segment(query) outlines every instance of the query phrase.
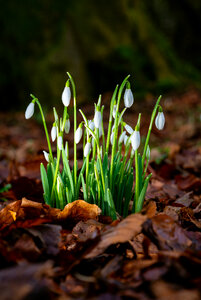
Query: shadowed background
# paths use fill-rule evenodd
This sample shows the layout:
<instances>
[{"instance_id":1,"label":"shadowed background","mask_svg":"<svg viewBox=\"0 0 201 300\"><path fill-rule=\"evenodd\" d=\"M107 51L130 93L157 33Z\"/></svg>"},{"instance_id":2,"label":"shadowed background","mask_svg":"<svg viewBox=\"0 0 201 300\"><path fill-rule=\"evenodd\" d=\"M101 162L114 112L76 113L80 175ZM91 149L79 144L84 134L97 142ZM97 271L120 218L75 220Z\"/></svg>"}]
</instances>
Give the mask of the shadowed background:
<instances>
[{"instance_id":1,"label":"shadowed background","mask_svg":"<svg viewBox=\"0 0 201 300\"><path fill-rule=\"evenodd\" d=\"M48 106L60 100L62 91L67 77L65 72L69 71L74 77L78 91L79 101L90 101L97 98L98 94L112 91L116 84L121 82L127 74L131 74L131 83L136 96L140 99L148 94L157 95L173 91L181 91L185 88L191 86L200 87L201 77L201 41L200 37L201 27L201 2L186 0L177 1L159 0L148 1L138 0L101 1L85 0L62 0L58 1L50 0L12 0L8 1L1 1L0 20L1 29L0 34L1 39L0 50L0 80L1 110L25 109L29 100L30 91L40 98L41 102L47 102Z\"/></svg>"}]
</instances>

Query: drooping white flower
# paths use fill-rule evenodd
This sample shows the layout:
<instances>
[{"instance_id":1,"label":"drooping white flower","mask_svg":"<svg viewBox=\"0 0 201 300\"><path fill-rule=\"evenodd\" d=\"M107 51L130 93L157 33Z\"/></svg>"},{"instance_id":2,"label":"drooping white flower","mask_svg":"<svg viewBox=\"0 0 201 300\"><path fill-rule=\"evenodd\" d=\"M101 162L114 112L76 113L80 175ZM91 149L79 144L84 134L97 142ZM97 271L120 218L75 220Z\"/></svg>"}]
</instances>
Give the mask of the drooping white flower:
<instances>
[{"instance_id":1,"label":"drooping white flower","mask_svg":"<svg viewBox=\"0 0 201 300\"><path fill-rule=\"evenodd\" d=\"M88 123L88 127L93 131L94 131L95 125L94 126L94 121L93 120L89 120Z\"/></svg>"},{"instance_id":2,"label":"drooping white flower","mask_svg":"<svg viewBox=\"0 0 201 300\"><path fill-rule=\"evenodd\" d=\"M133 104L134 103L134 99L133 94L130 88L128 89L126 89L124 95L124 104L126 108L130 108Z\"/></svg>"},{"instance_id":3,"label":"drooping white flower","mask_svg":"<svg viewBox=\"0 0 201 300\"><path fill-rule=\"evenodd\" d=\"M124 127L129 134L132 134L134 131L130 125L126 124Z\"/></svg>"},{"instance_id":4,"label":"drooping white flower","mask_svg":"<svg viewBox=\"0 0 201 300\"><path fill-rule=\"evenodd\" d=\"M43 151L44 156L47 162L49 162L49 153L45 151Z\"/></svg>"},{"instance_id":5,"label":"drooping white flower","mask_svg":"<svg viewBox=\"0 0 201 300\"><path fill-rule=\"evenodd\" d=\"M94 120L94 124L96 128L100 128L102 120L101 112L97 110L95 112Z\"/></svg>"},{"instance_id":6,"label":"drooping white flower","mask_svg":"<svg viewBox=\"0 0 201 300\"><path fill-rule=\"evenodd\" d=\"M34 113L34 109L35 103L31 102L27 107L25 113L25 118L28 119L32 117Z\"/></svg>"},{"instance_id":7,"label":"drooping white flower","mask_svg":"<svg viewBox=\"0 0 201 300\"><path fill-rule=\"evenodd\" d=\"M162 112L158 112L158 113L155 120L155 126L156 126L158 130L162 130L163 129L165 124L165 120L164 113Z\"/></svg>"},{"instance_id":8,"label":"drooping white flower","mask_svg":"<svg viewBox=\"0 0 201 300\"><path fill-rule=\"evenodd\" d=\"M113 108L113 118L115 118L116 114L117 105L114 105Z\"/></svg>"},{"instance_id":9,"label":"drooping white flower","mask_svg":"<svg viewBox=\"0 0 201 300\"><path fill-rule=\"evenodd\" d=\"M77 145L80 141L82 136L82 128L80 127L78 127L75 133L75 142Z\"/></svg>"},{"instance_id":10,"label":"drooping white flower","mask_svg":"<svg viewBox=\"0 0 201 300\"><path fill-rule=\"evenodd\" d=\"M102 131L103 133L102 128L102 127L101 125L99 129L98 127L99 131L99 139L102 135Z\"/></svg>"},{"instance_id":11,"label":"drooping white flower","mask_svg":"<svg viewBox=\"0 0 201 300\"><path fill-rule=\"evenodd\" d=\"M62 150L63 142L62 136L58 136L58 140L57 141L59 150Z\"/></svg>"},{"instance_id":12,"label":"drooping white flower","mask_svg":"<svg viewBox=\"0 0 201 300\"><path fill-rule=\"evenodd\" d=\"M125 147L128 139L128 136L126 134L124 137L124 143Z\"/></svg>"},{"instance_id":13,"label":"drooping white flower","mask_svg":"<svg viewBox=\"0 0 201 300\"><path fill-rule=\"evenodd\" d=\"M119 139L119 144L123 143L126 133L126 131L123 131L120 136Z\"/></svg>"},{"instance_id":14,"label":"drooping white flower","mask_svg":"<svg viewBox=\"0 0 201 300\"><path fill-rule=\"evenodd\" d=\"M114 138L114 131L113 131L110 137L111 146L112 144L113 146Z\"/></svg>"},{"instance_id":15,"label":"drooping white flower","mask_svg":"<svg viewBox=\"0 0 201 300\"><path fill-rule=\"evenodd\" d=\"M88 157L87 156L89 153L91 149L91 143L87 142L84 148L84 157Z\"/></svg>"},{"instance_id":16,"label":"drooping white flower","mask_svg":"<svg viewBox=\"0 0 201 300\"><path fill-rule=\"evenodd\" d=\"M140 135L139 131L135 130L132 135L131 137L131 141L132 147L134 151L138 149L140 145Z\"/></svg>"},{"instance_id":17,"label":"drooping white flower","mask_svg":"<svg viewBox=\"0 0 201 300\"><path fill-rule=\"evenodd\" d=\"M54 124L51 130L51 136L52 142L54 142L56 138L57 134L57 130L55 125Z\"/></svg>"},{"instance_id":18,"label":"drooping white flower","mask_svg":"<svg viewBox=\"0 0 201 300\"><path fill-rule=\"evenodd\" d=\"M67 119L65 123L64 129L66 134L68 134L70 130L70 119Z\"/></svg>"},{"instance_id":19,"label":"drooping white flower","mask_svg":"<svg viewBox=\"0 0 201 300\"><path fill-rule=\"evenodd\" d=\"M70 103L71 95L71 91L69 86L65 86L65 87L62 94L62 101L64 106L68 107Z\"/></svg>"}]
</instances>

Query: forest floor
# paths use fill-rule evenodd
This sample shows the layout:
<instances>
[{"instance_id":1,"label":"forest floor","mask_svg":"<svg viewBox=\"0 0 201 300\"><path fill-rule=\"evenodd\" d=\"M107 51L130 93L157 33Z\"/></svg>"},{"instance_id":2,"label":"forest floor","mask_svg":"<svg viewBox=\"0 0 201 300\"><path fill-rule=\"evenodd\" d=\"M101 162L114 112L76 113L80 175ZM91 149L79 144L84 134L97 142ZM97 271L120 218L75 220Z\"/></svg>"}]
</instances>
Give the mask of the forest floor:
<instances>
[{"instance_id":1,"label":"forest floor","mask_svg":"<svg viewBox=\"0 0 201 300\"><path fill-rule=\"evenodd\" d=\"M194 90L190 90L182 95L164 97L161 103L166 117L166 123L164 131L158 131L154 126L151 138L151 161L148 169L153 175L149 184L142 213L131 215L124 219L115 221L101 215L97 207L79 200L69 205L62 211L50 207L44 204L40 173L40 162L45 163L42 151L47 149L42 125L36 119L24 120L24 113L0 113L0 281L0 300L60 299L124 299L197 300L201 299L201 137L201 94ZM137 119L137 113L142 112L141 135L146 134L154 102L148 98L144 104L137 103L124 115L127 122L133 127ZM89 119L93 117L93 105L86 105L83 109ZM70 156L72 160L72 133L67 136L70 144ZM78 145L79 164L82 162L82 145ZM49 121L50 129L52 120L50 116ZM108 109L105 99L106 114ZM10 188L6 190L8 183Z\"/></svg>"}]
</instances>

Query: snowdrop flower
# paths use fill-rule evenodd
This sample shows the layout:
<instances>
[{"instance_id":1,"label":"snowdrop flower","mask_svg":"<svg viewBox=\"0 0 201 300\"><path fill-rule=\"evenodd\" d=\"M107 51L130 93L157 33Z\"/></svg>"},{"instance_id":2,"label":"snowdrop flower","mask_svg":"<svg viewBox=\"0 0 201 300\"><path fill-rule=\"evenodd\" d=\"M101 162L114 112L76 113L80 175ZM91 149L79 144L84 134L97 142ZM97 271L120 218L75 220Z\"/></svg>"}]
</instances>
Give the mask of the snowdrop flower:
<instances>
[{"instance_id":1,"label":"snowdrop flower","mask_svg":"<svg viewBox=\"0 0 201 300\"><path fill-rule=\"evenodd\" d=\"M117 105L114 105L113 108L113 118L115 118L116 114Z\"/></svg>"},{"instance_id":2,"label":"snowdrop flower","mask_svg":"<svg viewBox=\"0 0 201 300\"><path fill-rule=\"evenodd\" d=\"M99 139L102 135L102 126L101 126L97 129L99 129Z\"/></svg>"},{"instance_id":3,"label":"snowdrop flower","mask_svg":"<svg viewBox=\"0 0 201 300\"><path fill-rule=\"evenodd\" d=\"M32 117L34 113L34 107L35 103L33 102L31 102L28 106L25 112L25 118L28 119Z\"/></svg>"},{"instance_id":4,"label":"snowdrop flower","mask_svg":"<svg viewBox=\"0 0 201 300\"><path fill-rule=\"evenodd\" d=\"M64 106L68 107L70 103L71 95L71 91L69 86L65 86L65 87L62 94L62 101Z\"/></svg>"},{"instance_id":5,"label":"snowdrop flower","mask_svg":"<svg viewBox=\"0 0 201 300\"><path fill-rule=\"evenodd\" d=\"M123 131L120 136L119 139L119 144L123 143L124 139L126 135L126 131Z\"/></svg>"},{"instance_id":6,"label":"snowdrop flower","mask_svg":"<svg viewBox=\"0 0 201 300\"><path fill-rule=\"evenodd\" d=\"M89 155L91 148L91 143L87 142L84 148L84 157L87 157Z\"/></svg>"},{"instance_id":7,"label":"snowdrop flower","mask_svg":"<svg viewBox=\"0 0 201 300\"><path fill-rule=\"evenodd\" d=\"M59 150L62 150L63 142L62 136L58 136L58 140L57 141Z\"/></svg>"},{"instance_id":8,"label":"snowdrop flower","mask_svg":"<svg viewBox=\"0 0 201 300\"><path fill-rule=\"evenodd\" d=\"M94 124L96 128L100 128L102 119L101 112L97 110L95 112L94 120Z\"/></svg>"},{"instance_id":9,"label":"snowdrop flower","mask_svg":"<svg viewBox=\"0 0 201 300\"><path fill-rule=\"evenodd\" d=\"M125 90L124 97L124 104L126 108L130 108L133 104L134 103L134 99L133 94L130 88L129 88Z\"/></svg>"},{"instance_id":10,"label":"snowdrop flower","mask_svg":"<svg viewBox=\"0 0 201 300\"><path fill-rule=\"evenodd\" d=\"M88 126L93 132L95 127L93 120L89 120L88 122Z\"/></svg>"},{"instance_id":11,"label":"snowdrop flower","mask_svg":"<svg viewBox=\"0 0 201 300\"><path fill-rule=\"evenodd\" d=\"M77 145L80 141L82 136L82 128L80 127L78 127L75 133L75 142Z\"/></svg>"},{"instance_id":12,"label":"snowdrop flower","mask_svg":"<svg viewBox=\"0 0 201 300\"><path fill-rule=\"evenodd\" d=\"M128 139L128 136L126 134L124 137L124 143L125 147Z\"/></svg>"},{"instance_id":13,"label":"snowdrop flower","mask_svg":"<svg viewBox=\"0 0 201 300\"><path fill-rule=\"evenodd\" d=\"M69 154L68 151L69 151L68 148L68 142L66 142L65 145L65 149L64 150L67 157L67 159Z\"/></svg>"},{"instance_id":14,"label":"snowdrop flower","mask_svg":"<svg viewBox=\"0 0 201 300\"><path fill-rule=\"evenodd\" d=\"M129 134L132 134L134 131L131 126L130 127L127 123L124 127Z\"/></svg>"},{"instance_id":15,"label":"snowdrop flower","mask_svg":"<svg viewBox=\"0 0 201 300\"><path fill-rule=\"evenodd\" d=\"M159 111L156 117L155 122L155 126L156 126L158 130L162 130L163 129L165 124L165 119L164 114L161 110L161 112Z\"/></svg>"},{"instance_id":16,"label":"snowdrop flower","mask_svg":"<svg viewBox=\"0 0 201 300\"><path fill-rule=\"evenodd\" d=\"M68 134L70 130L70 121L68 118L65 123L64 129L66 134Z\"/></svg>"},{"instance_id":17,"label":"snowdrop flower","mask_svg":"<svg viewBox=\"0 0 201 300\"><path fill-rule=\"evenodd\" d=\"M131 138L131 142L133 150L135 151L139 148L140 144L140 134L138 130L135 130L132 135Z\"/></svg>"},{"instance_id":18,"label":"snowdrop flower","mask_svg":"<svg viewBox=\"0 0 201 300\"><path fill-rule=\"evenodd\" d=\"M47 162L49 162L49 153L45 151L43 151L44 156Z\"/></svg>"},{"instance_id":19,"label":"snowdrop flower","mask_svg":"<svg viewBox=\"0 0 201 300\"><path fill-rule=\"evenodd\" d=\"M53 143L56 139L57 134L57 130L55 124L53 124L53 126L51 130L51 137Z\"/></svg>"},{"instance_id":20,"label":"snowdrop flower","mask_svg":"<svg viewBox=\"0 0 201 300\"><path fill-rule=\"evenodd\" d=\"M110 137L111 146L112 144L113 146L114 136L114 131L113 131Z\"/></svg>"}]
</instances>

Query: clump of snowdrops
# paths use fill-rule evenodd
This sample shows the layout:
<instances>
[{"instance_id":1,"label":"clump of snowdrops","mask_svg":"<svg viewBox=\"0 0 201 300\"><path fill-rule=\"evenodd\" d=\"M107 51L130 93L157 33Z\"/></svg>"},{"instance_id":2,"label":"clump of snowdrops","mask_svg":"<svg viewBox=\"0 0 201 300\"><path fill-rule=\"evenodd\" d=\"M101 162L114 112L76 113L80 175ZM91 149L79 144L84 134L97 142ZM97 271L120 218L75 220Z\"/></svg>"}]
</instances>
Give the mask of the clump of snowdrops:
<instances>
[{"instance_id":1,"label":"clump of snowdrops","mask_svg":"<svg viewBox=\"0 0 201 300\"><path fill-rule=\"evenodd\" d=\"M133 128L124 122L123 118L125 111L133 105L134 101L133 94L130 87L129 76L125 78L120 86L116 85L110 104L110 113L108 123L108 127L106 131L103 125L103 117L104 107L101 103L101 95L95 105L95 111L93 120L88 120L83 111L79 110L82 116L83 120L78 126L77 121L77 114L76 91L74 81L71 75L67 73L69 78L67 81L62 94L62 101L64 106L63 117L59 118L56 109L53 107L54 121L51 131L51 137L52 143L57 142L57 152L56 157L53 157L51 143L43 111L39 100L32 94L32 101L28 106L25 113L25 119L31 118L34 113L35 104L37 104L41 114L46 136L48 148L48 152L44 151L44 156L48 163L46 168L41 162L41 176L44 193L44 201L51 206L63 209L66 204L78 199L81 191L86 202L96 204L101 208L103 214L108 215L116 220L117 214L125 217L131 212L140 212L142 208L149 181L151 174L147 174L147 169L150 157L149 141L154 119L156 127L160 130L164 128L165 120L164 115L160 103L161 95L158 99L152 112L151 119L142 153L137 152L140 145L140 126L141 114L139 114L136 126ZM69 160L68 140L64 143L64 135L69 133L70 129L70 122L68 112L68 107L73 97L74 117L74 164L71 170ZM83 145L83 163L82 168L78 171L77 156L77 144L81 142L81 138ZM120 112L120 103L122 98L124 98L124 108ZM62 171L59 167L62 161Z\"/></svg>"}]
</instances>

